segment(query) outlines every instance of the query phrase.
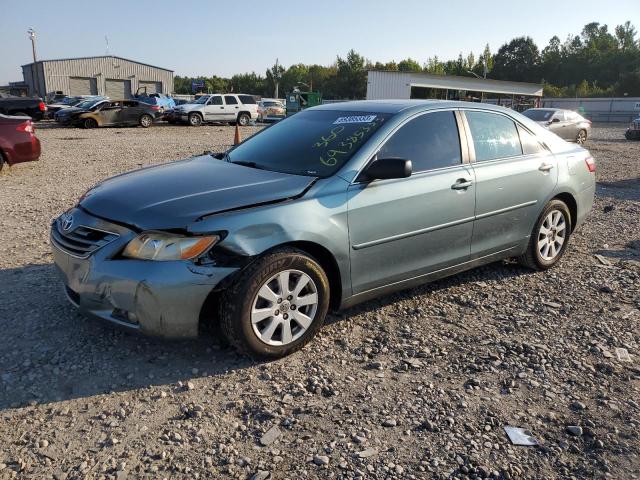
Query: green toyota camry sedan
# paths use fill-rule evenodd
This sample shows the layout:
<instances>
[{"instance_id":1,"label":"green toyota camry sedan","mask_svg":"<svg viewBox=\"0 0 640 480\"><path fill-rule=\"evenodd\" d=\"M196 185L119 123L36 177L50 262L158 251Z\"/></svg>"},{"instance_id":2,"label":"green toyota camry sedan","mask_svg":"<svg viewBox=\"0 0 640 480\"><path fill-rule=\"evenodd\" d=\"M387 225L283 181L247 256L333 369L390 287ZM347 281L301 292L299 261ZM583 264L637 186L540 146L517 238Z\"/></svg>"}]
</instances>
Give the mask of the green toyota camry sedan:
<instances>
[{"instance_id":1,"label":"green toyota camry sedan","mask_svg":"<svg viewBox=\"0 0 640 480\"><path fill-rule=\"evenodd\" d=\"M98 184L51 224L52 250L69 300L83 313L145 334L176 338L196 337L203 322L217 322L226 339L242 351L261 356L280 357L299 349L320 330L327 312L512 256L530 269L547 269L558 263L566 250L572 234L592 208L595 186L595 161L583 146L568 143L524 116L507 109L479 103L389 100L340 103L307 109L264 130L223 154L205 155L123 174Z\"/></svg>"}]
</instances>

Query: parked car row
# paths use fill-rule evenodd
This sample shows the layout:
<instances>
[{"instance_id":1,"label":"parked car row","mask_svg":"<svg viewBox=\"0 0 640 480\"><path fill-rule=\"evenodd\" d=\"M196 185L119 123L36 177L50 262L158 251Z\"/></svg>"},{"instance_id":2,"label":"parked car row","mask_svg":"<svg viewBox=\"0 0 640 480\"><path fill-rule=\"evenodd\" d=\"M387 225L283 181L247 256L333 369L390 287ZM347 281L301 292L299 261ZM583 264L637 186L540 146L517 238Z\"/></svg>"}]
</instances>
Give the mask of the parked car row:
<instances>
[{"instance_id":1,"label":"parked car row","mask_svg":"<svg viewBox=\"0 0 640 480\"><path fill-rule=\"evenodd\" d=\"M102 96L86 95L82 95L80 96L69 96L65 97L59 101L52 103L47 104L47 118L54 118L55 113L62 110L72 107L84 101L89 100L100 100L107 98Z\"/></svg>"}]
</instances>

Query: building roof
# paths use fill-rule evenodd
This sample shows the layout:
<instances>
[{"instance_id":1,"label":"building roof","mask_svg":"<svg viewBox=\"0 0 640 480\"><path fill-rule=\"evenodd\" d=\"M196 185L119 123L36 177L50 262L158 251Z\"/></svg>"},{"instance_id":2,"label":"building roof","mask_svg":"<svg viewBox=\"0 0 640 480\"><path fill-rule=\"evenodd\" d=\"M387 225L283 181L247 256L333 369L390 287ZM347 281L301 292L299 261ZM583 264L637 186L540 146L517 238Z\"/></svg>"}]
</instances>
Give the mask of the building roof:
<instances>
[{"instance_id":1,"label":"building roof","mask_svg":"<svg viewBox=\"0 0 640 480\"><path fill-rule=\"evenodd\" d=\"M476 91L499 94L536 96L542 97L543 93L543 84L509 81L470 77L447 75L437 75L418 72L406 72L371 70L369 73L369 82L375 79L382 81L389 81L404 82L412 87L419 87L458 90Z\"/></svg>"},{"instance_id":2,"label":"building roof","mask_svg":"<svg viewBox=\"0 0 640 480\"><path fill-rule=\"evenodd\" d=\"M34 64L35 63L43 63L63 61L83 60L94 59L99 59L108 58L124 60L130 62L155 68L171 72L175 71L168 69L129 59L122 57L111 55L104 55L102 56L90 56L84 57L64 58L41 60L23 65L21 67L26 67Z\"/></svg>"}]
</instances>

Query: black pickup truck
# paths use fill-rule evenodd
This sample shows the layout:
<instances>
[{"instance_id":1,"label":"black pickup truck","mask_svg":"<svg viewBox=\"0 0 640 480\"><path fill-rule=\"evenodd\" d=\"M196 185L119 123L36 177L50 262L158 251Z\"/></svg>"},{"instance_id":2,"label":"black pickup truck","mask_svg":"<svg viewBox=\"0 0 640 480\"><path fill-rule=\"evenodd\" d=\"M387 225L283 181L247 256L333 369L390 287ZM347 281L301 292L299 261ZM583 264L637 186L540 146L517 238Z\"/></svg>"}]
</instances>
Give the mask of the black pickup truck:
<instances>
[{"instance_id":1,"label":"black pickup truck","mask_svg":"<svg viewBox=\"0 0 640 480\"><path fill-rule=\"evenodd\" d=\"M43 119L47 110L46 106L42 99L35 97L20 97L3 94L0 93L0 114L15 116L30 116L35 122Z\"/></svg>"}]
</instances>

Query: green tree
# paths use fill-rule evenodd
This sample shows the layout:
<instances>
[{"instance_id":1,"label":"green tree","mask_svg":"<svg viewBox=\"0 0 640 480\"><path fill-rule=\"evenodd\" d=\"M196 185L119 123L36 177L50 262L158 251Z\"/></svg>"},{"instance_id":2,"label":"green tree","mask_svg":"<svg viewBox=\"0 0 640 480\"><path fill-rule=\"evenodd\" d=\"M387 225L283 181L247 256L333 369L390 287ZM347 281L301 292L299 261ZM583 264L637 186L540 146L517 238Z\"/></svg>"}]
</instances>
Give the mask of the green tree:
<instances>
[{"instance_id":1,"label":"green tree","mask_svg":"<svg viewBox=\"0 0 640 480\"><path fill-rule=\"evenodd\" d=\"M400 61L397 66L397 70L404 72L418 72L422 71L422 68L418 62L408 57L407 59Z\"/></svg>"},{"instance_id":2,"label":"green tree","mask_svg":"<svg viewBox=\"0 0 640 480\"><path fill-rule=\"evenodd\" d=\"M245 93L255 95L263 95L265 88L265 80L262 76L258 75L254 72L247 74L237 74L231 77L229 84L230 90L236 93Z\"/></svg>"},{"instance_id":3,"label":"green tree","mask_svg":"<svg viewBox=\"0 0 640 480\"><path fill-rule=\"evenodd\" d=\"M534 82L539 81L540 54L538 48L531 37L517 37L501 47L495 56L492 74L493 78L515 81Z\"/></svg>"},{"instance_id":4,"label":"green tree","mask_svg":"<svg viewBox=\"0 0 640 480\"><path fill-rule=\"evenodd\" d=\"M366 97L366 88L367 74L365 58L358 54L352 49L347 54L346 59L342 59L339 55L336 60L337 70L336 86L337 88L336 93L338 98L349 99L361 99Z\"/></svg>"}]
</instances>

